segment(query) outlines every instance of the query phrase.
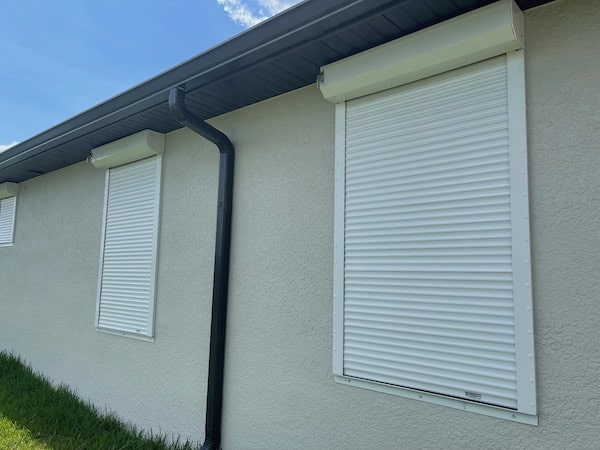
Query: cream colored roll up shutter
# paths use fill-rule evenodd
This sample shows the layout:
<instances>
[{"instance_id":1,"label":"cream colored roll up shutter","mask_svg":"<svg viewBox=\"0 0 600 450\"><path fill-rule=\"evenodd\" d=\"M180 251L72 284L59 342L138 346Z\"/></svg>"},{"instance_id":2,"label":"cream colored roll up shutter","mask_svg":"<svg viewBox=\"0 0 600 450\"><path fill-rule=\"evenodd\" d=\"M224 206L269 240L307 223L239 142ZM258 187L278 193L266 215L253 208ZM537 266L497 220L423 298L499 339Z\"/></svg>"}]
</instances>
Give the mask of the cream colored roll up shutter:
<instances>
[{"instance_id":1,"label":"cream colored roll up shutter","mask_svg":"<svg viewBox=\"0 0 600 450\"><path fill-rule=\"evenodd\" d=\"M515 334L511 240L511 215L506 56L502 56L426 80L350 101L346 105L346 127L344 241L343 375L393 385L517 409Z\"/></svg>"},{"instance_id":2,"label":"cream colored roll up shutter","mask_svg":"<svg viewBox=\"0 0 600 450\"><path fill-rule=\"evenodd\" d=\"M16 205L16 196L0 199L0 244L9 244L13 242L14 225Z\"/></svg>"},{"instance_id":3,"label":"cream colored roll up shutter","mask_svg":"<svg viewBox=\"0 0 600 450\"><path fill-rule=\"evenodd\" d=\"M108 170L107 198L105 220L98 314L98 328L136 334L149 337L153 336L153 325L158 216L160 185L160 155Z\"/></svg>"}]
</instances>

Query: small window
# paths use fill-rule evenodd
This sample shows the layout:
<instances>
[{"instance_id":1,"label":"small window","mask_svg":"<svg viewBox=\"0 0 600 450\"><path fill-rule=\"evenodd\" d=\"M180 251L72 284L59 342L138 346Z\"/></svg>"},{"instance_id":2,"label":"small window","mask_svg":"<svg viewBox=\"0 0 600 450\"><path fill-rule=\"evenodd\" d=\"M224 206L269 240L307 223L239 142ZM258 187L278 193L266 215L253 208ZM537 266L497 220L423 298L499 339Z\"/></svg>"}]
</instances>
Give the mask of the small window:
<instances>
[{"instance_id":1,"label":"small window","mask_svg":"<svg viewBox=\"0 0 600 450\"><path fill-rule=\"evenodd\" d=\"M16 196L12 196L10 197L0 199L0 245L9 245L13 243L14 235L14 229L16 206Z\"/></svg>"},{"instance_id":2,"label":"small window","mask_svg":"<svg viewBox=\"0 0 600 450\"><path fill-rule=\"evenodd\" d=\"M97 312L97 327L102 330L147 338L153 338L157 257L157 247L161 168L161 156L157 155L121 166L108 168L106 178L105 207L101 254L101 268Z\"/></svg>"}]
</instances>

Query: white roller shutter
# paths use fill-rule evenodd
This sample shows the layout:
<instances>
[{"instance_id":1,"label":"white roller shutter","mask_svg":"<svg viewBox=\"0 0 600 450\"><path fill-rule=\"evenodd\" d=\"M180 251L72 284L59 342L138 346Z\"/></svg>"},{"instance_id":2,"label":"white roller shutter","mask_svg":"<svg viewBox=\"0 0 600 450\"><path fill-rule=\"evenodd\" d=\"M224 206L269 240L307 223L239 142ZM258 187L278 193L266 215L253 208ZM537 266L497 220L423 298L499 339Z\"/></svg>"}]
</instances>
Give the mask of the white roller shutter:
<instances>
[{"instance_id":1,"label":"white roller shutter","mask_svg":"<svg viewBox=\"0 0 600 450\"><path fill-rule=\"evenodd\" d=\"M519 405L515 316L511 191L511 171L506 56L498 58L415 83L347 102L345 112L344 198L342 223L343 245L342 264L343 306L341 310L341 371L343 376L531 412L531 407Z\"/></svg>"},{"instance_id":2,"label":"white roller shutter","mask_svg":"<svg viewBox=\"0 0 600 450\"><path fill-rule=\"evenodd\" d=\"M107 193L104 228L97 322L98 328L153 337L153 328L155 283L161 160L159 155L144 160L109 169L107 173Z\"/></svg>"},{"instance_id":3,"label":"white roller shutter","mask_svg":"<svg viewBox=\"0 0 600 450\"><path fill-rule=\"evenodd\" d=\"M14 226L16 206L16 195L11 197L0 199L0 244L11 244L13 241Z\"/></svg>"}]
</instances>

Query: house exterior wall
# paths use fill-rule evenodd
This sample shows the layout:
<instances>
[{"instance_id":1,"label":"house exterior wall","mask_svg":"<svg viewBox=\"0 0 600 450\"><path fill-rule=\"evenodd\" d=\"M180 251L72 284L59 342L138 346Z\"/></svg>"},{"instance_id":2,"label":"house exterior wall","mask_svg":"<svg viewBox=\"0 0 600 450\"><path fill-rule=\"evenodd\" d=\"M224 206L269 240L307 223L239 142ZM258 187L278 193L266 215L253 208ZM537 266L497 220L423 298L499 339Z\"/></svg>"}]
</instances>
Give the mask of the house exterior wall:
<instances>
[{"instance_id":1,"label":"house exterior wall","mask_svg":"<svg viewBox=\"0 0 600 450\"><path fill-rule=\"evenodd\" d=\"M600 8L595 0L559 1L525 13L531 224L539 425L531 426L338 384L332 378L332 303L334 107L312 86L223 116L211 122L230 136L237 148L236 158L231 271L224 392L223 443L224 449L362 448L385 449L408 448L597 448L600 413L599 283L600 163L600 111L598 27ZM0 248L0 348L18 353L52 380L69 384L82 396L145 428L200 440L203 434L211 298L218 154L213 146L184 128L167 135L163 165L155 339L153 343L99 332L94 328L105 173L83 162L20 184L14 247Z\"/></svg>"}]
</instances>

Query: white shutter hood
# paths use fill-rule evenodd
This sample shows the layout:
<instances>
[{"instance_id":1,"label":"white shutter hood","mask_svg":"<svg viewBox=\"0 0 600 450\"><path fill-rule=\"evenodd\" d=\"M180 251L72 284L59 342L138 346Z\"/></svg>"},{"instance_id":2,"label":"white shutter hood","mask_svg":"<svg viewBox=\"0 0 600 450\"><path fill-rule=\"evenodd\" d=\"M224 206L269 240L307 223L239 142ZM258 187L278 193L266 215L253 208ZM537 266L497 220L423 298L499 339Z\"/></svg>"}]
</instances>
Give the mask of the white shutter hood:
<instances>
[{"instance_id":1,"label":"white shutter hood","mask_svg":"<svg viewBox=\"0 0 600 450\"><path fill-rule=\"evenodd\" d=\"M502 0L495 3L380 46L323 67L319 86L323 95L326 100L336 103L366 95L421 79L522 48L524 44L523 14L513 0Z\"/></svg>"}]
</instances>

